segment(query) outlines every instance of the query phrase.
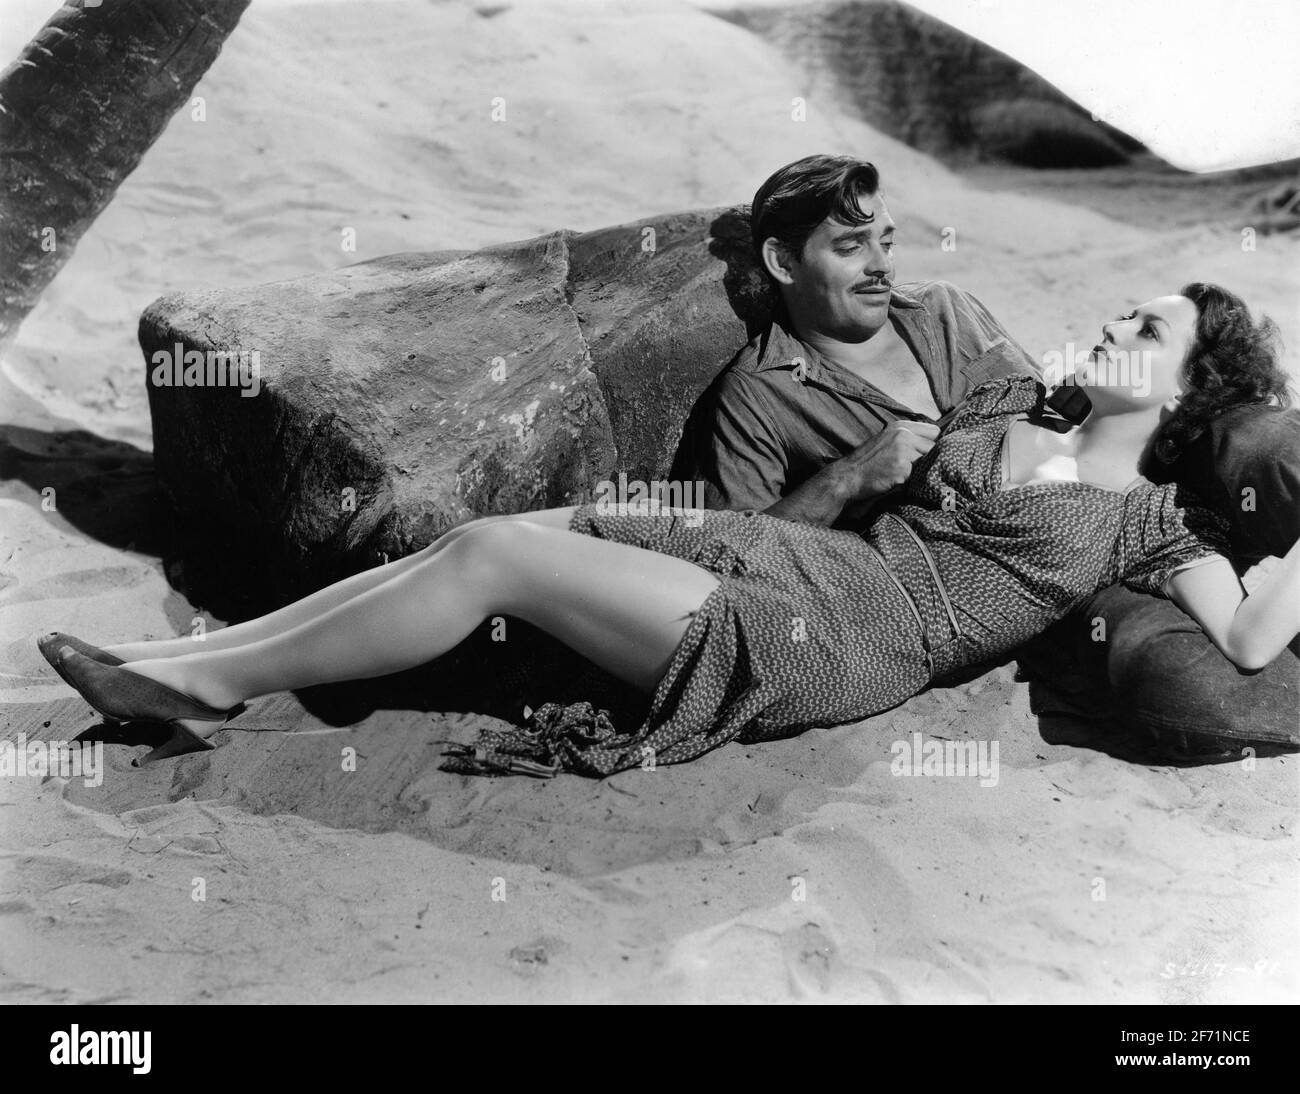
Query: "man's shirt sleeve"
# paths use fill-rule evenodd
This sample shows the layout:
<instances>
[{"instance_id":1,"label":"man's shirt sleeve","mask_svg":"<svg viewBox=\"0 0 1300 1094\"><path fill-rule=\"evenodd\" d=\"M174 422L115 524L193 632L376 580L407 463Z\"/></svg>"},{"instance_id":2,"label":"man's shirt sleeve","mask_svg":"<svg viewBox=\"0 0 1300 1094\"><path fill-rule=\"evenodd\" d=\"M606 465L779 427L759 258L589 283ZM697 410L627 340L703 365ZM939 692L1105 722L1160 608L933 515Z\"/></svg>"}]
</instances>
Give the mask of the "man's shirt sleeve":
<instances>
[{"instance_id":1,"label":"man's shirt sleeve","mask_svg":"<svg viewBox=\"0 0 1300 1094\"><path fill-rule=\"evenodd\" d=\"M759 393L760 384L744 374L729 371L720 378L692 416L674 477L703 482L705 505L711 509L766 509L781 498L788 476L784 445L775 430L775 424Z\"/></svg>"}]
</instances>

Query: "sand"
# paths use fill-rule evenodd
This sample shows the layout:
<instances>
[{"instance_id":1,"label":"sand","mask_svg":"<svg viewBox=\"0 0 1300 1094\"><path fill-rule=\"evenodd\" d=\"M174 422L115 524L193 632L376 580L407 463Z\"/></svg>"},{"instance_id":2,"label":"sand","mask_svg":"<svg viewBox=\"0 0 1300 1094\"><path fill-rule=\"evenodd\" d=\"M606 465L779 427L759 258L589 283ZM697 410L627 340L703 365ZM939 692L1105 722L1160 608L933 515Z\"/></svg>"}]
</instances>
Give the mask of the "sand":
<instances>
[{"instance_id":1,"label":"sand","mask_svg":"<svg viewBox=\"0 0 1300 1094\"><path fill-rule=\"evenodd\" d=\"M316 696L259 699L208 754L135 771L127 748L109 745L102 786L50 776L0 779L0 994L10 1002L535 1001L1283 1001L1297 998L1296 756L1180 769L1131 761L1122 746L1066 721L1039 721L1009 666L959 688L934 691L869 722L760 746L730 745L691 764L592 780L469 779L437 771L440 738L472 737L473 715L382 709L357 717ZM98 720L43 664L32 639L56 627L99 642L187 633L203 612L171 588L163 562L168 517L152 489L148 416L134 324L142 307L165 290L263 283L401 250L484 245L562 227L594 228L660 212L744 200L773 167L812 150L852 151L878 162L901 227L900 278L946 277L977 293L1035 355L1095 340L1098 324L1132 303L1196 279L1221 280L1280 321L1297 371L1297 239L1265 236L1243 251L1239 182L1171 176L1152 165L1083 174L949 169L843 115L833 97L810 97L807 122L789 119L804 77L753 35L682 4L606 7L529 3L486 17L468 3L254 5L201 85L207 121L179 114L80 245L0 365L0 737L70 738ZM890 746L913 736L999 742L999 781L893 775ZM506 126L487 121L493 95L507 98ZM345 226L357 228L357 252L339 248ZM941 250L943 228L956 228L957 250Z\"/></svg>"}]
</instances>

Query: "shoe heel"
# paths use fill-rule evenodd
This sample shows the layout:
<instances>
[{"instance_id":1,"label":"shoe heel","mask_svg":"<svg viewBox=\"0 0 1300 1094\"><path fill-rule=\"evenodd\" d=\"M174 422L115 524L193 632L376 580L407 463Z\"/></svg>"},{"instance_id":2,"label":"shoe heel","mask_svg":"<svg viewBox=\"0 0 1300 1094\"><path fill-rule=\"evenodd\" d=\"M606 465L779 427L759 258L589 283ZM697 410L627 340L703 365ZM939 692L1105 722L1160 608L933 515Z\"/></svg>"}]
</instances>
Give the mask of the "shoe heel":
<instances>
[{"instance_id":1,"label":"shoe heel","mask_svg":"<svg viewBox=\"0 0 1300 1094\"><path fill-rule=\"evenodd\" d=\"M184 726L173 725L171 737L142 757L132 761L132 766L139 768L161 760L195 752L214 750L216 746L209 741L200 737Z\"/></svg>"}]
</instances>

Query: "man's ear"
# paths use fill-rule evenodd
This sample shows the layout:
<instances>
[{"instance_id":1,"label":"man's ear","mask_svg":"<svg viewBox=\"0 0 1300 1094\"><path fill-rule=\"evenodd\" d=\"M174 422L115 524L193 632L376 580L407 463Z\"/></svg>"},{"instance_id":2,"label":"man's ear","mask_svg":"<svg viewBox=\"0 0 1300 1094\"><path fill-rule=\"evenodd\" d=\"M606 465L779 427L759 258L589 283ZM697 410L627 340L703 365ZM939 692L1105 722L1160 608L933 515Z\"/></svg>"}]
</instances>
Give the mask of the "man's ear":
<instances>
[{"instance_id":1,"label":"man's ear","mask_svg":"<svg viewBox=\"0 0 1300 1094\"><path fill-rule=\"evenodd\" d=\"M775 237L769 237L764 241L761 251L763 263L768 272L779 284L786 285L794 284L791 269L795 261L788 248Z\"/></svg>"}]
</instances>

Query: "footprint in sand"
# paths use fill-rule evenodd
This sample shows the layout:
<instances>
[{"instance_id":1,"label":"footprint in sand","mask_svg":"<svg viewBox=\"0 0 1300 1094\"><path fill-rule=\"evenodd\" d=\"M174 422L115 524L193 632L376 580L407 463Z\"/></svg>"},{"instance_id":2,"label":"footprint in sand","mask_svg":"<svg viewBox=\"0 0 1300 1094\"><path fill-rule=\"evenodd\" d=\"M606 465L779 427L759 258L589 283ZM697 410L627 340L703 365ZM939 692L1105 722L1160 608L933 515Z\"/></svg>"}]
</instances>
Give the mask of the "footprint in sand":
<instances>
[{"instance_id":1,"label":"footprint in sand","mask_svg":"<svg viewBox=\"0 0 1300 1094\"><path fill-rule=\"evenodd\" d=\"M532 942L513 947L508 956L514 972L519 975L535 975L541 972L550 962L552 958L560 956L568 950L568 944L563 940L554 936L541 936Z\"/></svg>"},{"instance_id":2,"label":"footprint in sand","mask_svg":"<svg viewBox=\"0 0 1300 1094\"><path fill-rule=\"evenodd\" d=\"M799 996L828 994L833 979L838 971L840 964L838 948L831 938L816 923L807 922L799 926L788 929L781 933L781 950L791 982L792 991Z\"/></svg>"}]
</instances>

